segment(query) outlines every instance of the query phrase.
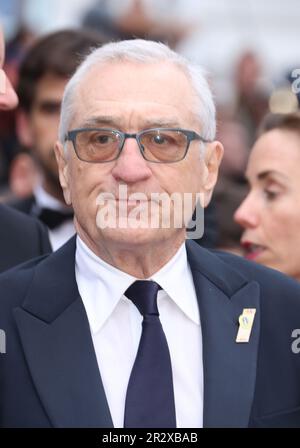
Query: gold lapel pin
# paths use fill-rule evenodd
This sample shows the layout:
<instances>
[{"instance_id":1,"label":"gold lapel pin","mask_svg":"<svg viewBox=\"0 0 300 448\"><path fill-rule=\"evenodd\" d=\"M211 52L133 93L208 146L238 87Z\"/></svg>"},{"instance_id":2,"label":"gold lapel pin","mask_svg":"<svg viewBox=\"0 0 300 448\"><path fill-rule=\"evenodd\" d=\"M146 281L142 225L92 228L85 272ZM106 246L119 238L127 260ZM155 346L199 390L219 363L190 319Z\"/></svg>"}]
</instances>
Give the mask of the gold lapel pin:
<instances>
[{"instance_id":1,"label":"gold lapel pin","mask_svg":"<svg viewBox=\"0 0 300 448\"><path fill-rule=\"evenodd\" d=\"M248 343L250 338L252 328L256 311L256 309L254 308L245 308L247 309L243 309L243 313L239 316L239 329L237 334L236 341L238 343Z\"/></svg>"}]
</instances>

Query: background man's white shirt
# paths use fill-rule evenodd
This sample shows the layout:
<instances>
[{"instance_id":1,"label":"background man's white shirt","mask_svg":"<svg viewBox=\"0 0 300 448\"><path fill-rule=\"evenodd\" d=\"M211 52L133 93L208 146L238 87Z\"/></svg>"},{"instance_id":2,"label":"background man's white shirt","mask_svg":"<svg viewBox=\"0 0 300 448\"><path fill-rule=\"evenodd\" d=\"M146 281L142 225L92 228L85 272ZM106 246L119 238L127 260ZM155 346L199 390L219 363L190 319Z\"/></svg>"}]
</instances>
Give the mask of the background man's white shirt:
<instances>
[{"instance_id":1,"label":"background man's white shirt","mask_svg":"<svg viewBox=\"0 0 300 448\"><path fill-rule=\"evenodd\" d=\"M74 235L75 231L73 219L69 219L54 229L48 229L49 237L53 252L59 248L64 244ZM69 212L70 208L63 204L57 199L50 195L45 191L41 185L38 185L34 191L34 195L37 207L41 209L44 208L48 208L52 210L64 212Z\"/></svg>"}]
</instances>

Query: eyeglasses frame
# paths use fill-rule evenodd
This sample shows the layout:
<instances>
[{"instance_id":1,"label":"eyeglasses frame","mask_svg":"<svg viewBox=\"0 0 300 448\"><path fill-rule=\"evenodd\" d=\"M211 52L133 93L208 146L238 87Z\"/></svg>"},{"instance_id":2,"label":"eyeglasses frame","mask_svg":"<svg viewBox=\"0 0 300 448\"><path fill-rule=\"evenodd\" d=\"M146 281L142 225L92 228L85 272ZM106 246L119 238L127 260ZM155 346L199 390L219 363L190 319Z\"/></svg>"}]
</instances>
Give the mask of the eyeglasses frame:
<instances>
[{"instance_id":1,"label":"eyeglasses frame","mask_svg":"<svg viewBox=\"0 0 300 448\"><path fill-rule=\"evenodd\" d=\"M141 154L143 158L147 161L151 163L175 163L183 160L186 156L190 146L191 141L198 140L204 143L210 143L211 141L204 138L200 135L197 132L180 128L151 128L140 131L136 133L126 133L115 129L107 128L98 128L94 127L92 128L86 127L88 128L80 128L71 130L66 133L64 140L64 142L68 141L72 141L73 148L79 160L88 163L108 163L116 160L119 158L124 146L126 139L130 138L134 138L138 145ZM175 131L183 133L187 139L187 146L185 151L182 157L178 160L163 162L165 161L159 161L149 160L145 157L143 145L141 143L140 138L146 133L150 132L153 131L159 131L164 132L171 131ZM116 135L120 136L120 145L117 156L107 161L99 161L95 162L90 160L85 160L79 157L76 147L76 138L78 134L86 131L103 131L115 133Z\"/></svg>"}]
</instances>

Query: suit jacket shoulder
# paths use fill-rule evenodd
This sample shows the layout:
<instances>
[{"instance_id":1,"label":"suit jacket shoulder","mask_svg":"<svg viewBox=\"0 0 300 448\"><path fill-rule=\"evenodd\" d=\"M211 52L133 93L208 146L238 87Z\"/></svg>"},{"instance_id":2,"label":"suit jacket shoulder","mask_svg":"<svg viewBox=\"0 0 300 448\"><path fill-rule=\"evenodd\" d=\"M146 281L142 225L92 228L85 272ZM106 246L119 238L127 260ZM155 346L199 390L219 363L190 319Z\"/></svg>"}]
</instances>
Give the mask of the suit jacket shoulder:
<instances>
[{"instance_id":1,"label":"suit jacket shoulder","mask_svg":"<svg viewBox=\"0 0 300 448\"><path fill-rule=\"evenodd\" d=\"M39 221L13 209L1 204L0 209L0 272L1 272L27 260L48 253L52 251L46 228Z\"/></svg>"},{"instance_id":2,"label":"suit jacket shoulder","mask_svg":"<svg viewBox=\"0 0 300 448\"><path fill-rule=\"evenodd\" d=\"M35 203L35 199L34 196L30 196L30 197L22 199L16 199L11 201L7 203L8 206L13 208L26 214L30 214Z\"/></svg>"},{"instance_id":3,"label":"suit jacket shoulder","mask_svg":"<svg viewBox=\"0 0 300 448\"><path fill-rule=\"evenodd\" d=\"M206 273L207 277L212 281L226 289L230 289L230 285L236 284L236 280L242 284L251 281L256 281L259 285L262 293L267 296L281 299L288 296L291 300L296 301L295 305L300 307L300 284L293 279L276 270L268 268L251 261L249 261L239 256L217 250L208 250L204 248L199 249L193 241L187 241L187 250L190 263L192 267L197 266L202 273ZM292 293L287 294L288 290Z\"/></svg>"},{"instance_id":4,"label":"suit jacket shoulder","mask_svg":"<svg viewBox=\"0 0 300 448\"><path fill-rule=\"evenodd\" d=\"M231 266L231 268L250 279L259 282L263 296L269 298L264 300L264 305L274 309L276 305L283 306L281 305L288 306L289 302L291 307L300 307L300 283L276 270L266 267L232 254L219 251L212 251L212 253L218 256L225 263Z\"/></svg>"}]
</instances>

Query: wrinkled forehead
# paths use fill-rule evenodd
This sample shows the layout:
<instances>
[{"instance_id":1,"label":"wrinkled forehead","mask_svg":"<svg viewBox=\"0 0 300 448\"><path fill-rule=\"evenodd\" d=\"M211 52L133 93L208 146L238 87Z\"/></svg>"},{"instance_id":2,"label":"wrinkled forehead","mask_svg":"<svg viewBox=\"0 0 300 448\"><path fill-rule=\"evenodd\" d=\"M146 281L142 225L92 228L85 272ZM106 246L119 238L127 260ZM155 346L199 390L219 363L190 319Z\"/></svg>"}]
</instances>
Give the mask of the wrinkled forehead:
<instances>
[{"instance_id":1,"label":"wrinkled forehead","mask_svg":"<svg viewBox=\"0 0 300 448\"><path fill-rule=\"evenodd\" d=\"M161 110L161 114L170 114L174 116L183 117L187 120L187 115L196 115L199 100L191 84L190 80L184 71L172 63L143 63L114 61L98 64L90 68L80 80L75 92L73 101L76 109L76 115L83 114L95 114L99 112L111 114L114 110L123 113L137 112L146 114Z\"/></svg>"}]
</instances>

